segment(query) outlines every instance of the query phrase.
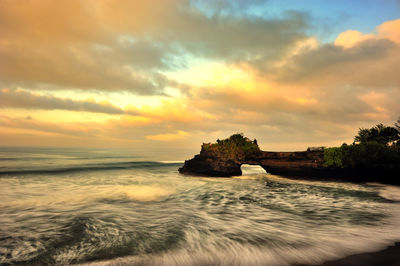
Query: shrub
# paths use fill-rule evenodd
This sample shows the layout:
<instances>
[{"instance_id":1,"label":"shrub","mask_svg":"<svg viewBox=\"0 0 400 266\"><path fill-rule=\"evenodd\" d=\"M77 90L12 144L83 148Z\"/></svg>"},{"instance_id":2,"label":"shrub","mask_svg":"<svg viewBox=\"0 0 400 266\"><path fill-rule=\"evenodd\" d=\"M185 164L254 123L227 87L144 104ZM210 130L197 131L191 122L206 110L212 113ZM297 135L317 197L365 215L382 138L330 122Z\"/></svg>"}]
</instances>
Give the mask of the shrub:
<instances>
[{"instance_id":1,"label":"shrub","mask_svg":"<svg viewBox=\"0 0 400 266\"><path fill-rule=\"evenodd\" d=\"M343 158L343 146L341 147L336 147L328 148L324 149L324 166L326 167L343 168L343 162L342 164Z\"/></svg>"},{"instance_id":2,"label":"shrub","mask_svg":"<svg viewBox=\"0 0 400 266\"><path fill-rule=\"evenodd\" d=\"M350 145L325 149L324 154L324 167L359 169L374 169L391 170L400 169L400 146L389 146L375 142L365 142L363 143Z\"/></svg>"},{"instance_id":3,"label":"shrub","mask_svg":"<svg viewBox=\"0 0 400 266\"><path fill-rule=\"evenodd\" d=\"M226 139L222 140L217 140L217 142L212 144L210 143L206 143L202 145L202 152L205 152L209 154L221 155L228 158L237 159L242 159L249 155L259 152L260 150L257 144L246 137L244 137L242 133L238 133L233 135Z\"/></svg>"}]
</instances>

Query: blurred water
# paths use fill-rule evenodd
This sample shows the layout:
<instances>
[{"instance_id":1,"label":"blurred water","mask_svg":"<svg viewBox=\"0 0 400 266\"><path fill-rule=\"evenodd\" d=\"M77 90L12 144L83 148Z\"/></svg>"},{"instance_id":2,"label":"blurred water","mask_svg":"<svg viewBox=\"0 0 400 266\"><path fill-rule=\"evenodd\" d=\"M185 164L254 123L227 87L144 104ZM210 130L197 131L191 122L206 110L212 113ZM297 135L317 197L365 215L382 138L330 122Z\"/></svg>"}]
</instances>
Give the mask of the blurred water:
<instances>
[{"instance_id":1,"label":"blurred water","mask_svg":"<svg viewBox=\"0 0 400 266\"><path fill-rule=\"evenodd\" d=\"M100 264L209 265L282 265L296 263L317 263L355 253L380 249L400 239L400 188L386 185L296 181L266 174L257 167L243 166L244 176L232 178L210 178L178 175L177 169L183 163L171 162L152 162L143 158L106 151L95 150L19 149L3 148L0 153L0 263L53 264L92 263Z\"/></svg>"}]
</instances>

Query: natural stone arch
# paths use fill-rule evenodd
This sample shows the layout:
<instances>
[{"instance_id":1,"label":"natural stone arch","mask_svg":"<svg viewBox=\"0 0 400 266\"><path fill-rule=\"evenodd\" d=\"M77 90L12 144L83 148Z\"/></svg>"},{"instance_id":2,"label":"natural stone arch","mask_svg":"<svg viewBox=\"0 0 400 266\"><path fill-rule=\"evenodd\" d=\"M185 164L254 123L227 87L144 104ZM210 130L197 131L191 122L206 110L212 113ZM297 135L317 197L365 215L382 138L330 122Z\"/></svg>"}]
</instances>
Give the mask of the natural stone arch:
<instances>
[{"instance_id":1,"label":"natural stone arch","mask_svg":"<svg viewBox=\"0 0 400 266\"><path fill-rule=\"evenodd\" d=\"M267 174L267 172L261 165L257 164L249 164L243 163L245 164L241 164L240 169L241 167L242 175L262 174Z\"/></svg>"},{"instance_id":2,"label":"natural stone arch","mask_svg":"<svg viewBox=\"0 0 400 266\"><path fill-rule=\"evenodd\" d=\"M223 177L234 176L242 175L241 164L259 165L269 173L273 174L294 175L317 175L324 174L323 167L323 151L285 152L268 152L260 150L256 141L252 141L241 134L233 134L230 138L218 141L217 143L204 143L201 148L200 154L196 155L190 160L186 160L183 166L179 170L180 173L210 176L219 176Z\"/></svg>"}]
</instances>

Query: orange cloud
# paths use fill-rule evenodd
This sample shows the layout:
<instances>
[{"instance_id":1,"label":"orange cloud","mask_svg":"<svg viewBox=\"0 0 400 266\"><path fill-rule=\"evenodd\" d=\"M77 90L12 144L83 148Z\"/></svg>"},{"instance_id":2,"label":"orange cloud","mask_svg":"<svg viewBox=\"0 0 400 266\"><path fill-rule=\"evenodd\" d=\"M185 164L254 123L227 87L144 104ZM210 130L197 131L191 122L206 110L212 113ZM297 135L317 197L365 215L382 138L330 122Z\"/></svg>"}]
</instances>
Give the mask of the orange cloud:
<instances>
[{"instance_id":1,"label":"orange cloud","mask_svg":"<svg viewBox=\"0 0 400 266\"><path fill-rule=\"evenodd\" d=\"M187 132L180 130L176 133L172 133L162 134L152 135L146 136L147 139L161 141L174 141L182 139L187 137L191 135Z\"/></svg>"},{"instance_id":2,"label":"orange cloud","mask_svg":"<svg viewBox=\"0 0 400 266\"><path fill-rule=\"evenodd\" d=\"M341 46L346 48L350 48L367 40L372 40L387 39L396 43L400 45L400 19L389 21L383 23L376 28L376 33L367 34L357 31L353 30L349 30L342 33L337 37L334 43L336 45Z\"/></svg>"},{"instance_id":3,"label":"orange cloud","mask_svg":"<svg viewBox=\"0 0 400 266\"><path fill-rule=\"evenodd\" d=\"M360 42L367 40L372 39L375 37L373 34L364 34L361 32L353 30L349 30L340 34L336 39L334 43L334 44L338 46L342 46L346 48L348 48L352 47Z\"/></svg>"},{"instance_id":4,"label":"orange cloud","mask_svg":"<svg viewBox=\"0 0 400 266\"><path fill-rule=\"evenodd\" d=\"M139 109L138 110L142 116L152 119L152 120L162 122L162 121L171 122L190 124L198 123L207 120L213 119L215 117L213 115L208 113L207 110L203 110L196 108L190 104L190 100L184 98L182 99L177 99L165 100L161 101L161 105L155 107L149 106L144 106Z\"/></svg>"},{"instance_id":5,"label":"orange cloud","mask_svg":"<svg viewBox=\"0 0 400 266\"><path fill-rule=\"evenodd\" d=\"M56 88L132 91L136 93L162 95L167 86L180 86L162 75L159 70L182 68L186 64L184 57L194 55L205 58L218 58L223 60L234 58L245 60L251 57L262 57L264 53L277 55L305 36L300 32L306 26L305 17L297 14L287 16L283 19L270 19L246 17L242 18L231 18L225 17L211 18L191 5L187 0L150 1L133 0L113 1L109 0L67 1L36 0L24 1L3 0L1 4L0 15L0 74L7 87L14 87L21 83L28 83L32 88L45 86L50 84Z\"/></svg>"},{"instance_id":6,"label":"orange cloud","mask_svg":"<svg viewBox=\"0 0 400 266\"><path fill-rule=\"evenodd\" d=\"M399 44L400 44L400 19L396 19L398 20L394 20L386 22L377 27L379 35L383 37L383 38L387 38Z\"/></svg>"},{"instance_id":7,"label":"orange cloud","mask_svg":"<svg viewBox=\"0 0 400 266\"><path fill-rule=\"evenodd\" d=\"M185 0L123 0L119 1L109 0L32 0L26 1L0 0L0 67L1 85L11 89L0 91L1 114L11 116L0 120L2 130L1 144L11 139L18 144L17 136L27 144L30 138L46 142L45 137L53 138L53 143L63 144L63 137L71 143L82 145L87 143L103 145L148 143L159 141L157 147L173 147L174 141L185 143L209 138L213 141L220 136L242 131L256 137L262 143L324 141L330 142L335 138L352 136L359 126L381 119L389 121L399 114L400 60L400 19L383 23L372 33L365 34L355 30L343 31L333 43L319 43L316 37L305 35L306 16L293 14L281 19L268 19L247 14L242 16L209 16ZM85 96L73 97L84 92L95 95L91 101ZM30 90L17 90L21 86Z\"/></svg>"},{"instance_id":8,"label":"orange cloud","mask_svg":"<svg viewBox=\"0 0 400 266\"><path fill-rule=\"evenodd\" d=\"M126 111L114 106L106 101L97 102L95 99L79 100L74 100L66 98L62 98L53 96L43 95L25 90L18 89L18 90L4 88L0 90L0 107L13 107L29 109L59 110L85 111L89 112L111 114L119 114L119 115L127 113L132 114L137 114L132 108Z\"/></svg>"}]
</instances>

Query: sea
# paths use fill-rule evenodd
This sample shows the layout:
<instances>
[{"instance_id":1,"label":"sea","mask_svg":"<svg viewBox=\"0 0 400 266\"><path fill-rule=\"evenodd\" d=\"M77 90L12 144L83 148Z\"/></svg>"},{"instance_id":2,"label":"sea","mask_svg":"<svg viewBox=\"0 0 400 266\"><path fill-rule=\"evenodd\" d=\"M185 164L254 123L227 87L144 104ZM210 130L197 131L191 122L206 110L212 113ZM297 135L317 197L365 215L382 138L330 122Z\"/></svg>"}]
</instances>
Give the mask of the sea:
<instances>
[{"instance_id":1,"label":"sea","mask_svg":"<svg viewBox=\"0 0 400 266\"><path fill-rule=\"evenodd\" d=\"M166 161L147 158L132 151L127 153L104 149L41 148L1 147L0 152L0 264L54 265L78 264L89 265L273 265L318 264L353 254L380 250L400 240L400 188L384 184L295 180L267 173L258 166L242 166L243 176L228 178L213 178L178 174L178 168L183 165L183 161L174 161L174 154Z\"/></svg>"}]
</instances>

